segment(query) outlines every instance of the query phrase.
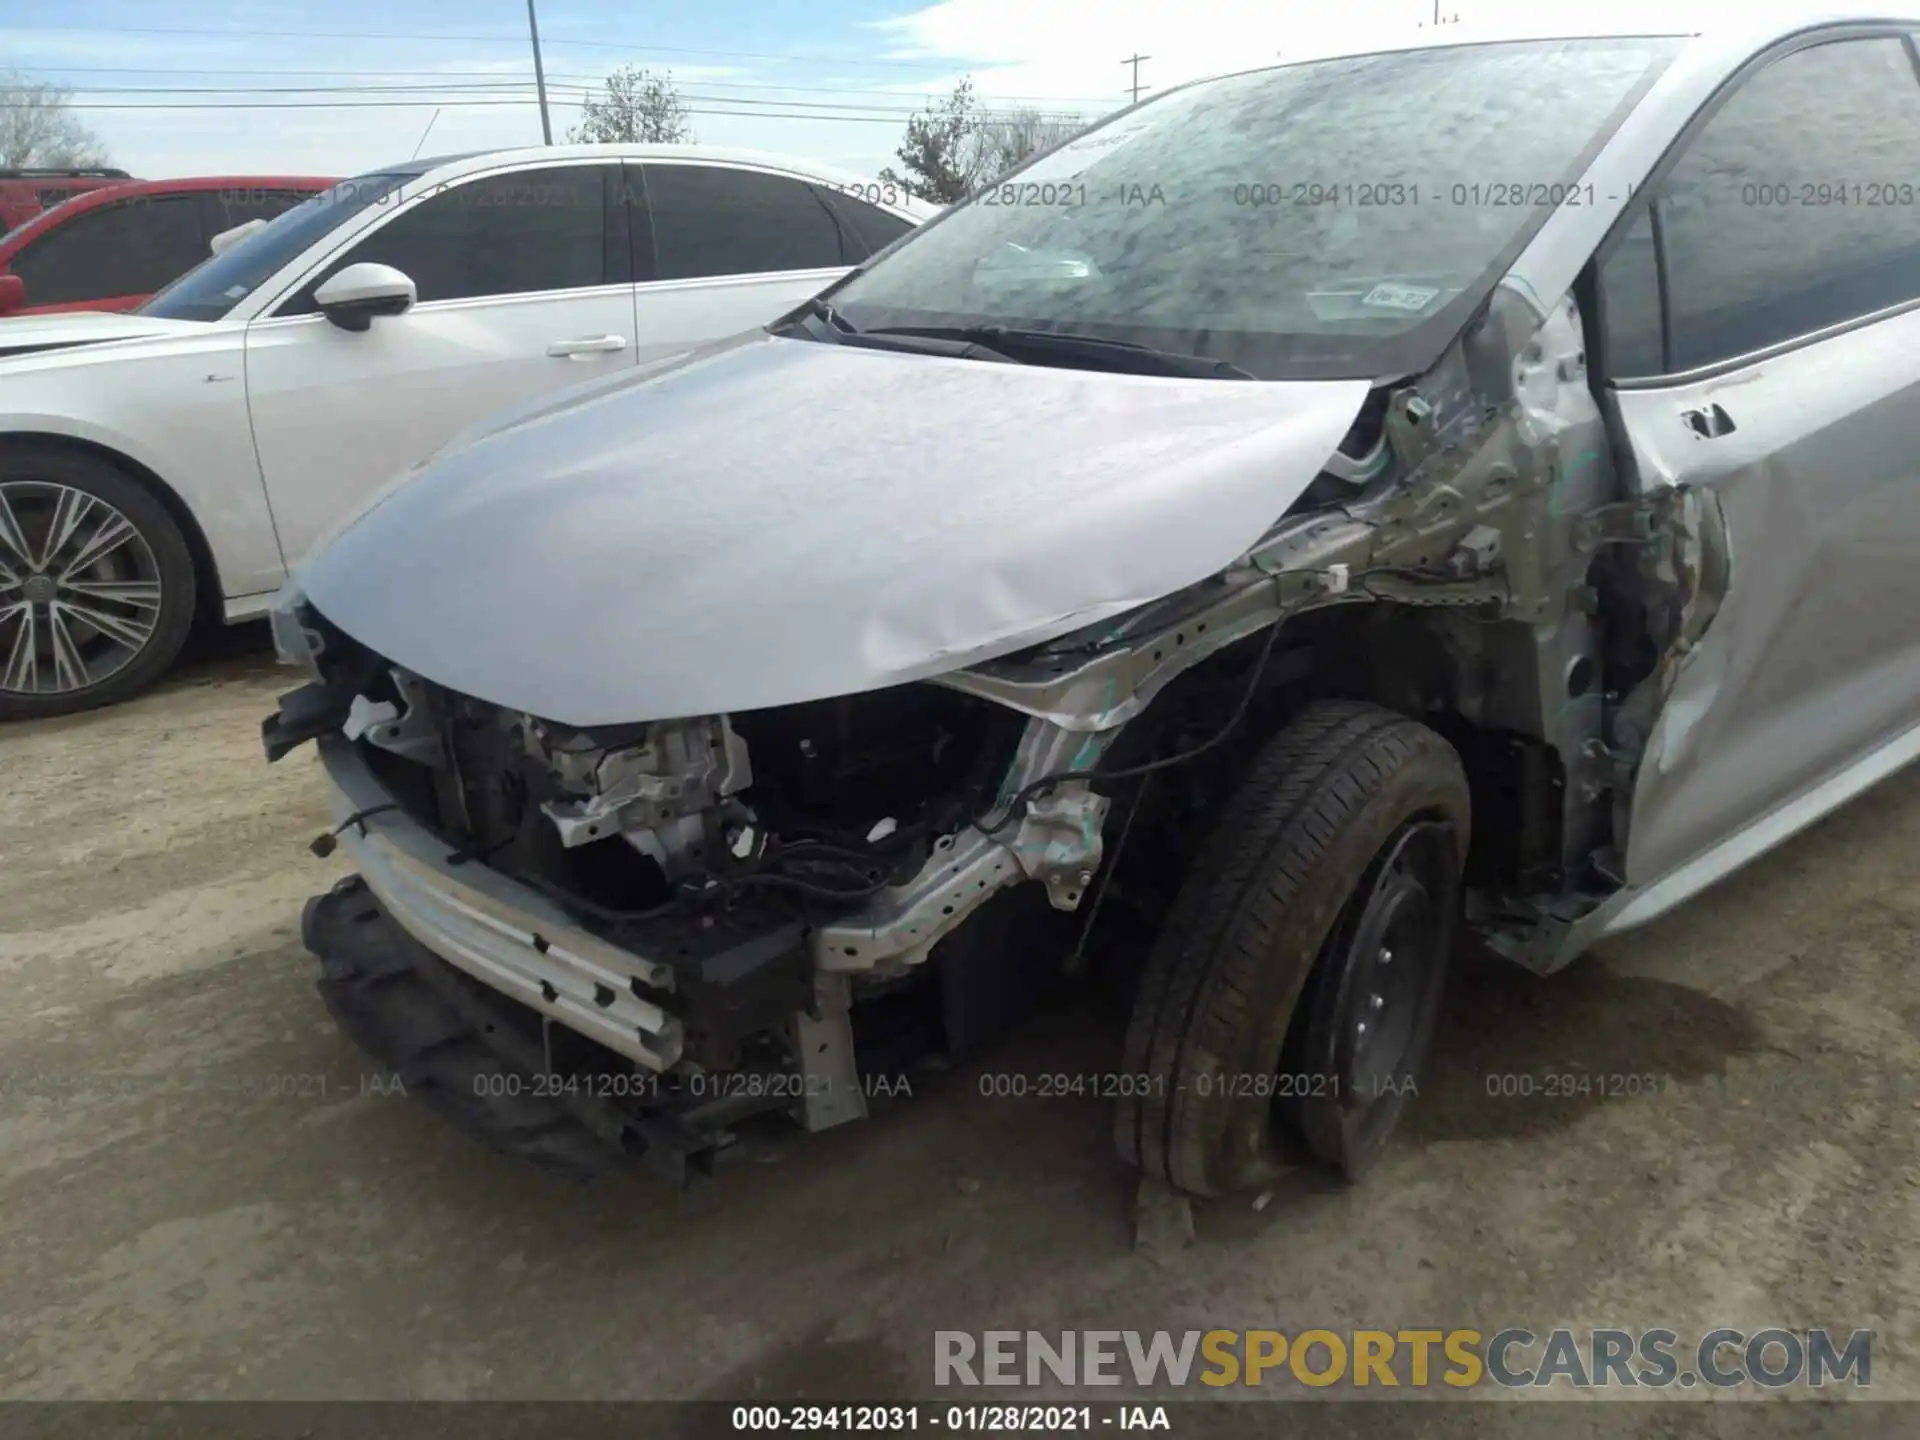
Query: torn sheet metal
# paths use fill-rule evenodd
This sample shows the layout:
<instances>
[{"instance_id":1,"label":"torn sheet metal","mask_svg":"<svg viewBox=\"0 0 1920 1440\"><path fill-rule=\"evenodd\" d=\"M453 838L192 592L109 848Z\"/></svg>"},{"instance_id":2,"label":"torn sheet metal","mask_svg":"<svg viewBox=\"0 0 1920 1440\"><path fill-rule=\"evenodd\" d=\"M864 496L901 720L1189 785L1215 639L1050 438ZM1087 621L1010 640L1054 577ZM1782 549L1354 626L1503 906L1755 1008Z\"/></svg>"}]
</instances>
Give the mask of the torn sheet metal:
<instances>
[{"instance_id":1,"label":"torn sheet metal","mask_svg":"<svg viewBox=\"0 0 1920 1440\"><path fill-rule=\"evenodd\" d=\"M762 337L612 386L603 382L439 458L358 518L304 568L296 582L330 621L388 658L450 689L576 726L721 713L843 695L928 677L1047 640L1202 580L1243 555L1313 480L1361 410L1368 382L1266 383L1134 376L969 361Z\"/></svg>"}]
</instances>

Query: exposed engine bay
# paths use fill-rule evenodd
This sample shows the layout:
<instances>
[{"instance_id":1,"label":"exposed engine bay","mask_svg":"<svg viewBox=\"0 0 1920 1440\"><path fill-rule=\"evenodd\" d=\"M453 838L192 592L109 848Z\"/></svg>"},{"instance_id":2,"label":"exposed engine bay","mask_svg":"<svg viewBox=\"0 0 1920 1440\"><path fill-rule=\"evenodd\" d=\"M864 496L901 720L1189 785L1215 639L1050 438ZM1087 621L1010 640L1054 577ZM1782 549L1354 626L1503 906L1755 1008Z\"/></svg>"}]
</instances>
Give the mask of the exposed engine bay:
<instances>
[{"instance_id":1,"label":"exposed engine bay","mask_svg":"<svg viewBox=\"0 0 1920 1440\"><path fill-rule=\"evenodd\" d=\"M1364 698L1425 721L1459 749L1474 790L1475 842L1467 865L1468 919L1494 948L1539 970L1557 966L1568 926L1617 887L1637 756L1627 718L1656 706L1671 667L1726 578L1696 496L1629 502L1585 376L1580 314L1570 299L1543 324L1506 292L1419 382L1377 386L1349 435L1302 499L1229 569L1187 590L1024 651L918 682L803 704L614 726L570 727L451 692L373 653L304 602L275 614L279 646L316 676L265 727L270 759L316 737L340 796L340 836L393 918L455 966L528 1007L549 1069L651 1076L639 1112L672 1118L674 1138L654 1147L682 1166L727 1144L727 1128L755 1110L794 1112L812 1130L863 1115L867 1045L953 1052L1027 979L1083 964L1098 920L1132 932L1156 925L1205 819L1254 743L1309 698ZM580 931L578 940L512 914L527 891ZM855 1041L854 1009L908 1018ZM1043 947L992 919L1021 912L1053 938ZM714 1074L757 1075L764 1083L715 1087Z\"/></svg>"}]
</instances>

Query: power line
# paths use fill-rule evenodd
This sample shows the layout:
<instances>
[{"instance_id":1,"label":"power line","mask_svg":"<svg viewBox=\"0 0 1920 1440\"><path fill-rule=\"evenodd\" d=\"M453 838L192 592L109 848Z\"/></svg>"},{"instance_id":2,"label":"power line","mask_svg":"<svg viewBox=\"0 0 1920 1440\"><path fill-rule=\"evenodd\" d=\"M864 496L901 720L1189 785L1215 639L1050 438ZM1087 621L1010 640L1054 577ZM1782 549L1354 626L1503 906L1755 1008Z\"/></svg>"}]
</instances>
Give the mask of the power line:
<instances>
[{"instance_id":1,"label":"power line","mask_svg":"<svg viewBox=\"0 0 1920 1440\"><path fill-rule=\"evenodd\" d=\"M529 91L530 80L451 84L410 84L347 86L229 87L114 87L75 92L74 109L143 108L143 103L102 103L86 98L95 95L134 96L194 96L247 97L256 95L382 97L428 101L458 105L462 100L485 99L537 102L537 92ZM846 101L828 102L791 99L763 99L691 92L681 93L681 100L699 103L807 111L836 111L909 118L921 112L921 107L910 103L883 105ZM179 107L157 106L153 108L250 108L238 98L231 104L222 101L202 101ZM1011 117L1016 111L983 105L981 113L997 117ZM568 88L597 89L597 84L575 84ZM847 92L854 94L878 94L886 92Z\"/></svg>"},{"instance_id":2,"label":"power line","mask_svg":"<svg viewBox=\"0 0 1920 1440\"><path fill-rule=\"evenodd\" d=\"M204 112L268 110L333 110L337 111L433 108L460 109L536 106L537 100L531 95L514 98L452 100L412 99L345 101L273 101L204 103L182 102L112 103L75 108L106 111L145 111L196 110ZM708 108L689 106L686 113L696 116L728 117L900 125L902 113L860 114ZM553 99L551 105L583 110L586 101ZM999 118L1012 118L1011 112L981 112ZM0 102L0 110L32 108Z\"/></svg>"},{"instance_id":3,"label":"power line","mask_svg":"<svg viewBox=\"0 0 1920 1440\"><path fill-rule=\"evenodd\" d=\"M418 76L418 81L395 85L391 88L460 89L476 83L529 84L532 75L498 71L207 69L196 67L173 69L129 67L34 67L34 74L120 74L169 76L306 77L373 79L377 77ZM894 97L904 100L935 97L939 92L851 85L790 85L701 77L696 83L704 89ZM191 87L78 84L66 87L76 94L263 93L283 88L287 93L361 88L320 86L258 87ZM995 94L995 101L1056 105L1108 103L1110 96ZM549 82L602 87L607 76L547 69Z\"/></svg>"},{"instance_id":4,"label":"power line","mask_svg":"<svg viewBox=\"0 0 1920 1440\"><path fill-rule=\"evenodd\" d=\"M355 101L325 101L193 102L156 102L136 103L116 102L74 107L86 111L109 111L197 110L211 112L274 109L333 109L340 110L443 107L450 109L505 106L536 105L538 101L531 94L522 97L441 101L429 98ZM0 110L35 108L25 105L0 103ZM585 102L566 102L577 107Z\"/></svg>"},{"instance_id":5,"label":"power line","mask_svg":"<svg viewBox=\"0 0 1920 1440\"><path fill-rule=\"evenodd\" d=\"M469 81L449 83L426 82L356 85L227 86L104 86L72 91L68 103L83 109L87 103L84 97L95 95L208 95L219 96L329 94L396 94L422 92L431 93L480 93L524 89L534 84L531 77L523 80Z\"/></svg>"},{"instance_id":6,"label":"power line","mask_svg":"<svg viewBox=\"0 0 1920 1440\"><path fill-rule=\"evenodd\" d=\"M423 93L411 87L340 87L336 89L216 92L224 97L254 94L335 95L351 97L343 100L255 100L240 98L186 101L73 101L73 110L202 110L207 111L294 108L370 109L435 105L456 108L538 103L538 97L524 81L518 85L491 86ZM917 107L786 100L757 100L731 96L688 93L679 98L694 106L755 108L697 110L693 112L790 119L875 119L902 123L921 112ZM1021 111L981 106L978 113L987 118L1014 119ZM32 107L0 102L0 110ZM166 94L193 94L202 92L187 90L160 92ZM594 86L569 87L591 92ZM151 93L132 89L127 94ZM565 102L579 106L585 100Z\"/></svg>"},{"instance_id":7,"label":"power line","mask_svg":"<svg viewBox=\"0 0 1920 1440\"><path fill-rule=\"evenodd\" d=\"M408 40L522 44L520 35L405 32L335 32L247 29L219 27L63 26L17 25L0 27L5 32L22 32L198 35L227 37L356 40ZM844 65L960 69L968 68L952 56L918 59L740 51L621 42L557 39L549 37L545 45L645 53L698 55L722 58L741 58L821 65Z\"/></svg>"},{"instance_id":8,"label":"power line","mask_svg":"<svg viewBox=\"0 0 1920 1440\"><path fill-rule=\"evenodd\" d=\"M417 69L386 70L365 68L324 70L249 68L226 69L195 66L175 67L69 67L36 65L32 67L34 75L99 74L222 76L307 76L340 77L413 75L429 76L514 78L514 72L502 70L445 71Z\"/></svg>"}]
</instances>

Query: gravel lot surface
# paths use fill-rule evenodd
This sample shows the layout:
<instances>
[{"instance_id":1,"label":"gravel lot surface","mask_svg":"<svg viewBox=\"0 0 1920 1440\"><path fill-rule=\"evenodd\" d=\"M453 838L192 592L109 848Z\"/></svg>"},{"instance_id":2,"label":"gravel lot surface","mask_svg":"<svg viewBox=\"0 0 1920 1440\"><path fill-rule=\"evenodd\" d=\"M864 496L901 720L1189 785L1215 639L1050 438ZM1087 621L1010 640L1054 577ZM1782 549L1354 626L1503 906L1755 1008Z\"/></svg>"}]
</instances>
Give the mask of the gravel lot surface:
<instances>
[{"instance_id":1,"label":"gravel lot surface","mask_svg":"<svg viewBox=\"0 0 1920 1440\"><path fill-rule=\"evenodd\" d=\"M1920 1399L1920 947L1920 772L1899 777L1685 910L1548 980L1469 962L1401 1142L1364 1187L1343 1193L1301 1176L1257 1208L1245 1197L1200 1208L1196 1242L1168 1266L1130 1250L1131 1188L1111 1152L1101 1101L984 1099L977 1069L959 1072L872 1120L724 1170L722 1182L680 1195L639 1174L580 1189L549 1182L454 1135L418 1102L389 1093L328 1020L296 932L301 902L344 872L305 848L328 821L311 750L269 769L257 727L289 680L248 631L136 704L0 732L0 1077L0 1394L12 1398L778 1397L931 1394L933 1329L951 1329L1666 1326L1692 1337L1718 1325L1873 1328L1873 1394ZM1107 1044L1082 1018L1036 1020L983 1068L1027 1073L1104 1068ZM1637 1093L1548 1096L1549 1076L1584 1072L1600 1080Z\"/></svg>"}]
</instances>

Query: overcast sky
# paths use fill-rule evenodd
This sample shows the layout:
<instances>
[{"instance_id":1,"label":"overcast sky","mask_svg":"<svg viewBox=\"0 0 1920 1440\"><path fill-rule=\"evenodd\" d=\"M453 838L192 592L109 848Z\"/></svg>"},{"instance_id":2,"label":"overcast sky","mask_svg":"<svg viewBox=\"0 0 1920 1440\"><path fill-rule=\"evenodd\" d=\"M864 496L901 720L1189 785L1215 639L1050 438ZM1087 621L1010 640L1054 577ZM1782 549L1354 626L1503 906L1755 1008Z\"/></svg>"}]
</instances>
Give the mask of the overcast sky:
<instances>
[{"instance_id":1,"label":"overcast sky","mask_svg":"<svg viewBox=\"0 0 1920 1440\"><path fill-rule=\"evenodd\" d=\"M711 0L679 5L612 0L539 0L556 140L577 120L584 89L624 62L671 72L704 141L788 152L870 173L889 160L909 113L968 74L990 105L1099 115L1126 101L1134 53L1145 92L1202 75L1347 48L1432 24L1433 0L1337 0L1306 4L1253 0L949 0L930 5L886 0ZM327 6L270 0L3 0L0 65L74 90L74 102L124 167L143 176L260 173L348 174L408 156L426 135L426 154L539 143L524 0L340 0ZM1568 17L1592 11L1560 0L1442 0L1450 35L1509 26L1516 15ZM1699 4L1610 0L1608 29L1628 21L1670 29Z\"/></svg>"}]
</instances>

